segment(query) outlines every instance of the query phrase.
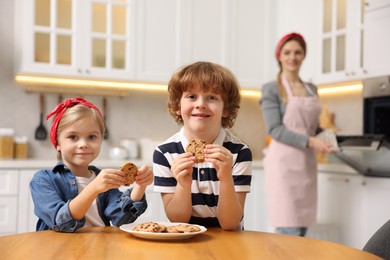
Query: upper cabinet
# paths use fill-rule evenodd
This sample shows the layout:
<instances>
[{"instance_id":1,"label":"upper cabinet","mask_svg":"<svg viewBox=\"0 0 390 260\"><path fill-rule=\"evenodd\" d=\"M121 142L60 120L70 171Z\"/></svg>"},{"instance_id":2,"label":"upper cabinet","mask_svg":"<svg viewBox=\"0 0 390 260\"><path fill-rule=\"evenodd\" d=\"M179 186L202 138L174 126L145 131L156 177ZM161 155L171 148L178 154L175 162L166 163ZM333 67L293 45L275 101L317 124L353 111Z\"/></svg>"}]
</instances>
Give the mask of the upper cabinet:
<instances>
[{"instance_id":1,"label":"upper cabinet","mask_svg":"<svg viewBox=\"0 0 390 260\"><path fill-rule=\"evenodd\" d=\"M318 58L317 73L316 79L317 83L334 83L342 81L349 81L361 79L367 76L367 71L365 67L363 39L364 39L364 0L322 0L320 8L322 10L321 17L322 25L320 29L321 33L319 38L320 54Z\"/></svg>"},{"instance_id":2,"label":"upper cabinet","mask_svg":"<svg viewBox=\"0 0 390 260\"><path fill-rule=\"evenodd\" d=\"M217 62L230 68L236 75L244 88L252 87L257 88L270 78L271 72L267 71L268 65L264 58L269 38L265 37L266 33L273 32L272 26L266 31L265 19L272 20L272 0L259 1L255 0L238 1L222 0L211 1L205 0L92 0L85 1L66 0L17 0L16 9L17 27L21 33L16 35L18 46L16 47L17 61L16 74L35 74L49 76L64 76L69 77L167 83L176 68L200 60Z\"/></svg>"},{"instance_id":3,"label":"upper cabinet","mask_svg":"<svg viewBox=\"0 0 390 260\"><path fill-rule=\"evenodd\" d=\"M365 35L364 44L365 48L364 57L365 65L370 76L371 77L390 75L390 53L389 49L390 43L390 34L386 33L389 29L390 25L390 0L366 0L365 17L365 22L364 27Z\"/></svg>"},{"instance_id":4,"label":"upper cabinet","mask_svg":"<svg viewBox=\"0 0 390 260\"><path fill-rule=\"evenodd\" d=\"M131 1L87 1L65 0L38 0L32 1L20 0L20 9L16 8L19 13L17 17L21 17L21 26L22 34L18 37L20 41L18 73L29 73L49 75L57 75L77 77L112 78L123 79L132 78L134 74L134 45L135 41L134 30L134 18L135 8Z\"/></svg>"}]
</instances>

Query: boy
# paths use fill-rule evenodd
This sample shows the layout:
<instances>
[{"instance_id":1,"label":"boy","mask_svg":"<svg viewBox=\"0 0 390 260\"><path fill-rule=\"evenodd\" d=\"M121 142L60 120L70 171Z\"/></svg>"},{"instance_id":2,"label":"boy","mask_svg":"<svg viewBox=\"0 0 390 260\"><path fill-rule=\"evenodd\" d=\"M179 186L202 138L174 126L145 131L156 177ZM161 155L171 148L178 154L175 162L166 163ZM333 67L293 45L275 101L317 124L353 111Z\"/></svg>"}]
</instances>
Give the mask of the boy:
<instances>
[{"instance_id":1,"label":"boy","mask_svg":"<svg viewBox=\"0 0 390 260\"><path fill-rule=\"evenodd\" d=\"M179 125L183 125L182 129L156 148L153 156L154 190L161 193L165 211L169 220L173 222L183 222L202 225L209 227L217 226L225 230L231 230L239 228L243 216L246 193L250 191L252 156L250 148L226 129L233 126L238 112L240 99L239 86L237 80L229 70L217 64L206 62L197 62L176 71L172 77L168 86L169 97L168 106L169 111ZM190 152L185 152L188 142L195 139L203 139L207 144L204 150L204 162L195 163L196 157Z\"/></svg>"}]
</instances>

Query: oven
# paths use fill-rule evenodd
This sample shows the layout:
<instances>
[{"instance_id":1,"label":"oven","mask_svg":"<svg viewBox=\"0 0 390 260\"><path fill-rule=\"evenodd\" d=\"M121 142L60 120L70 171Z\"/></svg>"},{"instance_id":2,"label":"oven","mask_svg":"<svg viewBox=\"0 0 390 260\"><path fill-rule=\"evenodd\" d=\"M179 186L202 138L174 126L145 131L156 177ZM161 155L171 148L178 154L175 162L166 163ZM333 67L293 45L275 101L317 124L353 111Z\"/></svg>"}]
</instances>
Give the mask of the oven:
<instances>
[{"instance_id":1,"label":"oven","mask_svg":"<svg viewBox=\"0 0 390 260\"><path fill-rule=\"evenodd\" d=\"M386 139L390 139L390 76L385 77L381 77L368 79L363 81L363 104L364 108L363 115L363 130L364 134L380 134L385 135Z\"/></svg>"},{"instance_id":2,"label":"oven","mask_svg":"<svg viewBox=\"0 0 390 260\"><path fill-rule=\"evenodd\" d=\"M390 177L390 88L390 76L386 76L363 80L363 135L356 136L336 136L340 150L336 155L339 159L356 170L361 174L374 177Z\"/></svg>"}]
</instances>

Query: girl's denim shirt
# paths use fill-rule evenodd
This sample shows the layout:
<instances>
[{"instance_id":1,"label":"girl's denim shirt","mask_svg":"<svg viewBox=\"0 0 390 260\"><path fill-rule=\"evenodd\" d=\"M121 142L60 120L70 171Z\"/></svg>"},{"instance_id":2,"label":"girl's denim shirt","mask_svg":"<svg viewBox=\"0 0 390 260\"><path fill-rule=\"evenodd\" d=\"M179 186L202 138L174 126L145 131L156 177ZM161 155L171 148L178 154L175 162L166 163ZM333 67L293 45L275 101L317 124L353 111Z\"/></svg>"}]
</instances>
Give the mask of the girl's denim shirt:
<instances>
[{"instance_id":1,"label":"girl's denim shirt","mask_svg":"<svg viewBox=\"0 0 390 260\"><path fill-rule=\"evenodd\" d=\"M30 188L34 204L34 212L39 219L37 223L36 230L38 231L51 229L60 232L74 232L79 228L85 226L85 218L78 221L72 218L69 209L69 202L78 195L78 189L76 177L73 174L61 161L51 170L39 170L33 177L30 183ZM97 199L98 211L106 226L114 225L115 226L134 222L148 208L145 194L140 201L133 201L130 197L132 188L122 192L118 189L111 189L98 195ZM101 170L93 166L88 167L98 175Z\"/></svg>"}]
</instances>

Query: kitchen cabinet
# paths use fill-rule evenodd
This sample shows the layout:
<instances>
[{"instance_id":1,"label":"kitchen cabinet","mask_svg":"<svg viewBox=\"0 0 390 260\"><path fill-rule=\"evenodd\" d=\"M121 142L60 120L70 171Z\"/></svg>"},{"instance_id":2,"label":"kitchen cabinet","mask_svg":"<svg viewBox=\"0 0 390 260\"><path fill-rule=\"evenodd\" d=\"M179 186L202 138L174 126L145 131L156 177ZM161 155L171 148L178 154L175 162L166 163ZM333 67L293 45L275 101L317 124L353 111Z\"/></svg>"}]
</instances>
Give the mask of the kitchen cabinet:
<instances>
[{"instance_id":1,"label":"kitchen cabinet","mask_svg":"<svg viewBox=\"0 0 390 260\"><path fill-rule=\"evenodd\" d=\"M54 0L18 0L16 7L16 17L21 18L17 22L17 27L22 32L16 36L18 45L16 49L18 56L17 72L25 74L35 74L77 77L128 79L134 78L135 42L135 16L136 10L134 1L84 1Z\"/></svg>"},{"instance_id":2,"label":"kitchen cabinet","mask_svg":"<svg viewBox=\"0 0 390 260\"><path fill-rule=\"evenodd\" d=\"M360 240L362 239L362 231L361 227L363 223L362 214L364 209L362 204L363 190L363 177L358 175L337 174L319 173L318 178L318 221L319 225L325 224L334 229L333 236L326 238L338 243L345 244L351 246L357 247L361 244Z\"/></svg>"},{"instance_id":3,"label":"kitchen cabinet","mask_svg":"<svg viewBox=\"0 0 390 260\"><path fill-rule=\"evenodd\" d=\"M245 230L249 230L267 232L272 232L273 228L268 225L266 205L265 201L264 173L263 168L258 167L254 167L252 172L251 191L246 196L246 201L244 211L244 226Z\"/></svg>"},{"instance_id":4,"label":"kitchen cabinet","mask_svg":"<svg viewBox=\"0 0 390 260\"><path fill-rule=\"evenodd\" d=\"M320 46L319 52L321 56L318 59L316 78L316 83L320 84L334 83L346 81L360 80L362 78L367 77L367 70L365 66L363 41L364 33L364 0L323 0L319 6L320 10L322 10L320 18L321 20L320 34L318 46Z\"/></svg>"},{"instance_id":5,"label":"kitchen cabinet","mask_svg":"<svg viewBox=\"0 0 390 260\"><path fill-rule=\"evenodd\" d=\"M0 170L0 235L4 235L9 234L16 233L17 229L17 214L18 196L17 198L18 192L18 184L17 186L18 178L18 171L14 170L9 170L3 169L5 170Z\"/></svg>"},{"instance_id":6,"label":"kitchen cabinet","mask_svg":"<svg viewBox=\"0 0 390 260\"><path fill-rule=\"evenodd\" d=\"M16 51L18 59L16 70L18 74L28 74L69 77L167 83L175 70L179 67L201 60L219 63L231 69L236 74L243 88L257 88L267 80L274 77L274 73L267 70L269 66L264 57L269 39L264 37L266 30L266 19L272 27L273 1L267 0L229 1L223 0L213 1L199 0L169 1L147 0L121 1L103 0L81 1L57 0L17 0L16 17L21 17L16 26L22 33L16 35L17 42ZM265 20L263 14L268 14Z\"/></svg>"},{"instance_id":7,"label":"kitchen cabinet","mask_svg":"<svg viewBox=\"0 0 390 260\"><path fill-rule=\"evenodd\" d=\"M364 55L365 67L366 67L370 77L389 75L390 71L390 54L389 50L390 42L390 35L386 32L390 25L390 2L385 0L367 0L366 3L364 29L365 33L364 42L365 50Z\"/></svg>"}]
</instances>

